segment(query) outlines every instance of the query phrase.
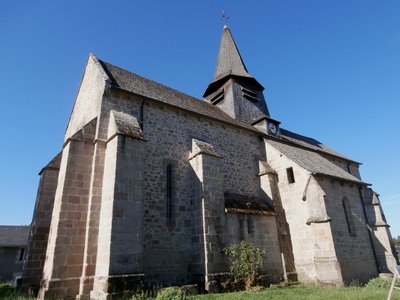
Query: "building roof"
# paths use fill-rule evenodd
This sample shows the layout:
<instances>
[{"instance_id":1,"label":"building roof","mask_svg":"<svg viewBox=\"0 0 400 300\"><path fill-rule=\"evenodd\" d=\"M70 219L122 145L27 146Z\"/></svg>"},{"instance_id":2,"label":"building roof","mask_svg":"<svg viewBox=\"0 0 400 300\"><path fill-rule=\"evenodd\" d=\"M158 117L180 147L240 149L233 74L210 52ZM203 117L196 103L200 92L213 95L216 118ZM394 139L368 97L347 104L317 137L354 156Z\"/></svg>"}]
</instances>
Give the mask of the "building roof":
<instances>
[{"instance_id":1,"label":"building roof","mask_svg":"<svg viewBox=\"0 0 400 300\"><path fill-rule=\"evenodd\" d=\"M254 127L248 124L236 120L232 118L216 106L188 95L166 86L110 64L106 62L99 60L100 63L109 77L113 85L129 92L140 95L177 107L203 115L215 119L226 122L255 131Z\"/></svg>"},{"instance_id":2,"label":"building roof","mask_svg":"<svg viewBox=\"0 0 400 300\"><path fill-rule=\"evenodd\" d=\"M236 120L224 112L218 107L207 102L193 97L181 92L123 69L106 62L98 60L111 82L112 86L139 95L170 105L189 111L249 130L260 133L259 131L249 124ZM335 156L350 161L355 162L333 150L314 139L294 133L290 131L280 128L280 138L286 142L294 144L322 153Z\"/></svg>"},{"instance_id":3,"label":"building roof","mask_svg":"<svg viewBox=\"0 0 400 300\"><path fill-rule=\"evenodd\" d=\"M227 80L232 77L237 77L245 80L250 82L263 89L262 85L252 76L249 73L240 54L229 28L225 24L223 31L219 51L214 77L212 81L207 88L203 96L205 97L211 94L223 84Z\"/></svg>"},{"instance_id":4,"label":"building roof","mask_svg":"<svg viewBox=\"0 0 400 300\"><path fill-rule=\"evenodd\" d=\"M357 178L336 165L315 151L297 147L289 144L276 141L272 140L268 140L268 143L278 150L284 155L296 163L301 167L315 175L321 175L329 177L332 177L359 184L366 184Z\"/></svg>"},{"instance_id":5,"label":"building roof","mask_svg":"<svg viewBox=\"0 0 400 300\"><path fill-rule=\"evenodd\" d=\"M8 247L23 246L27 245L29 236L30 228L30 226L0 226L0 247Z\"/></svg>"},{"instance_id":6,"label":"building roof","mask_svg":"<svg viewBox=\"0 0 400 300\"><path fill-rule=\"evenodd\" d=\"M230 75L234 75L242 77L252 77L248 72L231 33L228 27L225 24L223 31L219 51L216 68L215 71L213 81L217 81L225 77Z\"/></svg>"},{"instance_id":7,"label":"building roof","mask_svg":"<svg viewBox=\"0 0 400 300\"><path fill-rule=\"evenodd\" d=\"M43 167L39 173L40 176L45 170L59 170L60 162L61 162L62 152L60 152L44 167Z\"/></svg>"},{"instance_id":8,"label":"building roof","mask_svg":"<svg viewBox=\"0 0 400 300\"><path fill-rule=\"evenodd\" d=\"M280 135L283 140L289 142L294 143L302 147L322 153L330 154L331 155L347 160L354 162L354 161L347 157L337 152L318 141L312 138L301 135L282 128L280 130Z\"/></svg>"},{"instance_id":9,"label":"building roof","mask_svg":"<svg viewBox=\"0 0 400 300\"><path fill-rule=\"evenodd\" d=\"M225 209L227 212L236 213L253 214L270 215L271 212L274 212L274 210L268 203L268 202L263 199L258 198L253 196L253 197L233 193L225 192L224 195Z\"/></svg>"}]
</instances>

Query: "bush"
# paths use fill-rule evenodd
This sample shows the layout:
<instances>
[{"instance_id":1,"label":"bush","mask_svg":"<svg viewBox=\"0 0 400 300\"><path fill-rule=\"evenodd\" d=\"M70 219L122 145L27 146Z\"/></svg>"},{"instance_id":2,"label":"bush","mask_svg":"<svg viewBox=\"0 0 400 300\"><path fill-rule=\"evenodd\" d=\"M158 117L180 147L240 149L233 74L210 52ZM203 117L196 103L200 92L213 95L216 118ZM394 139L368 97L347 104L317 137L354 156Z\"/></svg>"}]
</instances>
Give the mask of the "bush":
<instances>
[{"instance_id":1,"label":"bush","mask_svg":"<svg viewBox=\"0 0 400 300\"><path fill-rule=\"evenodd\" d=\"M159 300L184 300L186 297L185 293L179 288L175 287L167 287L169 288L162 289L157 295L156 299Z\"/></svg>"},{"instance_id":2,"label":"bush","mask_svg":"<svg viewBox=\"0 0 400 300\"><path fill-rule=\"evenodd\" d=\"M15 294L16 293L15 289L12 285L7 283L2 283L4 284L0 284L0 299L5 299Z\"/></svg>"},{"instance_id":3,"label":"bush","mask_svg":"<svg viewBox=\"0 0 400 300\"><path fill-rule=\"evenodd\" d=\"M265 251L256 247L254 243L243 241L241 243L232 245L224 249L226 255L228 255L231 263L230 270L234 277L236 282L242 279L245 283L246 290L250 290L255 280L258 270L262 266L264 261Z\"/></svg>"},{"instance_id":4,"label":"bush","mask_svg":"<svg viewBox=\"0 0 400 300\"><path fill-rule=\"evenodd\" d=\"M33 300L35 299L24 295L16 290L11 284L7 283L0 283L0 299L3 300Z\"/></svg>"},{"instance_id":5,"label":"bush","mask_svg":"<svg viewBox=\"0 0 400 300\"><path fill-rule=\"evenodd\" d=\"M130 299L131 300L141 300L154 299L149 295L151 294L144 291L140 291L142 292L139 292L133 295Z\"/></svg>"},{"instance_id":6,"label":"bush","mask_svg":"<svg viewBox=\"0 0 400 300\"><path fill-rule=\"evenodd\" d=\"M392 281L392 279L390 278L386 279L378 277L377 277L369 280L368 283L364 286L367 288L375 289L378 288L382 288L389 289L391 285ZM400 286L400 279L397 279L396 282L396 286Z\"/></svg>"}]
</instances>

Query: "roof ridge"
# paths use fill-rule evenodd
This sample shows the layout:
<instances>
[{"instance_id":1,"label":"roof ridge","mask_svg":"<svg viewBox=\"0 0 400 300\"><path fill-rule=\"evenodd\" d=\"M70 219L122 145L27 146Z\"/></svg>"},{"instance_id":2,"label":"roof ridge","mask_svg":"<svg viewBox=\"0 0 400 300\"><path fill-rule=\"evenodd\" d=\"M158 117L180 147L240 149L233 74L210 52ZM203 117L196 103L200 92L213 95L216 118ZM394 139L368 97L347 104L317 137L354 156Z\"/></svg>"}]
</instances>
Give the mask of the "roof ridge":
<instances>
[{"instance_id":1,"label":"roof ridge","mask_svg":"<svg viewBox=\"0 0 400 300\"><path fill-rule=\"evenodd\" d=\"M116 87L125 91L146 97L150 99L176 107L185 110L225 123L247 130L254 132L262 133L248 123L242 122L231 117L218 107L201 99L194 97L165 85L99 59L100 64L109 77L112 82L111 84ZM299 148L314 151L320 154L324 154L358 163L350 159L333 150L316 140L312 138L295 133L285 129L281 128L281 138L270 138ZM314 144L319 143L319 148Z\"/></svg>"},{"instance_id":2,"label":"roof ridge","mask_svg":"<svg viewBox=\"0 0 400 300\"><path fill-rule=\"evenodd\" d=\"M272 145L276 149L298 165L312 174L325 176L337 178L347 181L360 184L369 185L362 180L358 178L352 174L344 170L339 166L325 157L319 152L308 149L304 147L299 147L292 143L283 143L276 140L269 140L268 143ZM292 152L291 148L297 148L296 152ZM303 153L307 153L306 157Z\"/></svg>"},{"instance_id":3,"label":"roof ridge","mask_svg":"<svg viewBox=\"0 0 400 300\"><path fill-rule=\"evenodd\" d=\"M153 80L146 77L133 72L110 63L99 59L99 61L102 65L103 67L103 63L111 66L125 72L128 72L134 75L153 83L168 89L191 98L197 101L200 101L208 104L210 104L205 101L201 99L195 97L173 88L166 85ZM115 79L114 78L111 73L108 72L107 68L105 68L105 70L107 74L113 82L119 86Z\"/></svg>"},{"instance_id":4,"label":"roof ridge","mask_svg":"<svg viewBox=\"0 0 400 300\"><path fill-rule=\"evenodd\" d=\"M104 70L112 81L113 85L126 91L137 94L177 107L201 114L208 117L243 128L248 130L257 131L254 127L246 123L236 120L231 117L218 107L201 99L195 97L145 77L107 62L99 59L99 61ZM159 93L156 95L148 95L157 93L154 91L140 91L140 84L144 84L139 80L144 80L146 84L152 84L154 89L155 87L162 88L164 92L175 94L173 99L168 99L168 95ZM132 82L124 82L124 78L116 78L116 75L122 75L120 74L115 74L115 70L109 70L113 68L117 71L127 73L124 75L134 76L137 82L135 87L131 86ZM194 107L184 107L187 106L197 106L197 110L201 106L208 109L210 113L196 111ZM178 104L179 97L185 98L184 101Z\"/></svg>"},{"instance_id":5,"label":"roof ridge","mask_svg":"<svg viewBox=\"0 0 400 300\"><path fill-rule=\"evenodd\" d=\"M354 160L336 151L317 140L311 137L305 135L299 134L284 128L280 128L282 136L286 139L281 139L281 141L285 142L310 151L315 151L319 153L328 155L337 158L342 159L362 165L361 163ZM315 145L310 141L306 141L306 139L314 141L319 143L320 146Z\"/></svg>"}]
</instances>

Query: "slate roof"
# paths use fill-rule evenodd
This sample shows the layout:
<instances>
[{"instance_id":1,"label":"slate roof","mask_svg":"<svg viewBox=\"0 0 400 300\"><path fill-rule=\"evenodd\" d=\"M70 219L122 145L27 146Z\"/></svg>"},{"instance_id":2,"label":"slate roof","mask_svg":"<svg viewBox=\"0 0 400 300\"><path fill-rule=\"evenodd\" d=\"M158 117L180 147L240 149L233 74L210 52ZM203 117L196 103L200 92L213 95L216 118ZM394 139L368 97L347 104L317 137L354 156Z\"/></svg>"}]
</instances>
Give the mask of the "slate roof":
<instances>
[{"instance_id":1,"label":"slate roof","mask_svg":"<svg viewBox=\"0 0 400 300\"><path fill-rule=\"evenodd\" d=\"M113 85L129 92L140 95L193 112L242 127L255 131L254 127L245 123L237 121L225 113L219 108L211 104L188 95L171 88L148 79L100 60L98 60L111 80Z\"/></svg>"},{"instance_id":2,"label":"slate roof","mask_svg":"<svg viewBox=\"0 0 400 300\"><path fill-rule=\"evenodd\" d=\"M252 77L248 72L231 33L228 27L225 24L223 31L219 51L216 68L213 81L217 81L226 76L231 75L235 75L243 77Z\"/></svg>"},{"instance_id":3,"label":"slate roof","mask_svg":"<svg viewBox=\"0 0 400 300\"><path fill-rule=\"evenodd\" d=\"M312 150L308 150L284 143L272 140L269 140L268 143L278 150L284 155L296 163L301 167L309 171L313 174L315 174L342 179L351 182L362 184L366 184L354 176L340 168L330 161L322 156L317 152Z\"/></svg>"},{"instance_id":4,"label":"slate roof","mask_svg":"<svg viewBox=\"0 0 400 300\"><path fill-rule=\"evenodd\" d=\"M283 140L291 142L314 151L321 152L333 155L346 160L352 161L352 160L345 156L337 152L318 141L312 138L300 135L290 131L280 128L281 137Z\"/></svg>"},{"instance_id":5,"label":"slate roof","mask_svg":"<svg viewBox=\"0 0 400 300\"><path fill-rule=\"evenodd\" d=\"M62 152L59 152L46 166L42 168L38 175L40 175L42 174L44 170L49 169L58 170L61 160Z\"/></svg>"},{"instance_id":6,"label":"slate roof","mask_svg":"<svg viewBox=\"0 0 400 300\"><path fill-rule=\"evenodd\" d=\"M23 246L27 245L29 236L30 228L30 226L0 226L0 247L8 247Z\"/></svg>"},{"instance_id":7,"label":"slate roof","mask_svg":"<svg viewBox=\"0 0 400 300\"><path fill-rule=\"evenodd\" d=\"M268 204L265 200L254 197L232 193L226 192L224 195L225 208L227 212L236 213L252 214L265 215L271 215L271 213L274 213L274 209L268 205Z\"/></svg>"},{"instance_id":8,"label":"slate roof","mask_svg":"<svg viewBox=\"0 0 400 300\"><path fill-rule=\"evenodd\" d=\"M161 84L138 75L103 61L99 60L99 62L110 79L112 85L123 90L152 99L189 111L205 116L249 130L260 133L259 131L249 124L236 120L232 118L218 107L207 102L193 97ZM289 143L295 144L308 149L322 153L335 156L353 162L354 161L333 150L314 139L294 133L282 128L280 130L280 139Z\"/></svg>"},{"instance_id":9,"label":"slate roof","mask_svg":"<svg viewBox=\"0 0 400 300\"><path fill-rule=\"evenodd\" d=\"M130 137L137 139L145 140L143 133L138 123L137 119L131 116L121 112L119 112L112 110L111 113L114 119L114 132Z\"/></svg>"},{"instance_id":10,"label":"slate roof","mask_svg":"<svg viewBox=\"0 0 400 300\"><path fill-rule=\"evenodd\" d=\"M203 97L206 97L214 92L222 86L229 78L233 77L240 78L245 81L251 82L262 89L264 89L262 85L252 76L249 73L245 65L238 49L229 29L225 24L223 31L219 51L216 67L213 80L209 85L204 93Z\"/></svg>"}]
</instances>

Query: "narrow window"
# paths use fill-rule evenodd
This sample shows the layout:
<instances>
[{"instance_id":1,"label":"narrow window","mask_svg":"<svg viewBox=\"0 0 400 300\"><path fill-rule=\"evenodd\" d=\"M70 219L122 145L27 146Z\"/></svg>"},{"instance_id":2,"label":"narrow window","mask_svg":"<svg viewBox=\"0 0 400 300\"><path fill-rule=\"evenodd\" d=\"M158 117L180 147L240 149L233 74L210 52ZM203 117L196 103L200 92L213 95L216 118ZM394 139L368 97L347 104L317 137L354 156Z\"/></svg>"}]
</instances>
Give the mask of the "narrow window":
<instances>
[{"instance_id":1,"label":"narrow window","mask_svg":"<svg viewBox=\"0 0 400 300\"><path fill-rule=\"evenodd\" d=\"M24 248L20 248L19 256L18 261L23 261L24 259L25 249Z\"/></svg>"},{"instance_id":2,"label":"narrow window","mask_svg":"<svg viewBox=\"0 0 400 300\"><path fill-rule=\"evenodd\" d=\"M295 181L293 169L291 166L290 168L288 168L286 169L287 173L287 176L289 184L294 183Z\"/></svg>"},{"instance_id":3,"label":"narrow window","mask_svg":"<svg viewBox=\"0 0 400 300\"><path fill-rule=\"evenodd\" d=\"M167 207L167 220L171 220L172 218L172 166L170 165L167 166L166 177L166 189Z\"/></svg>"},{"instance_id":4,"label":"narrow window","mask_svg":"<svg viewBox=\"0 0 400 300\"><path fill-rule=\"evenodd\" d=\"M350 204L347 198L345 196L342 201L342 203L344 210L346 220L349 233L351 236L355 236L356 234L355 230L354 217L352 214Z\"/></svg>"},{"instance_id":5,"label":"narrow window","mask_svg":"<svg viewBox=\"0 0 400 300\"><path fill-rule=\"evenodd\" d=\"M248 217L247 220L247 224L248 234L250 234L254 233L254 223L251 217Z\"/></svg>"}]
</instances>

